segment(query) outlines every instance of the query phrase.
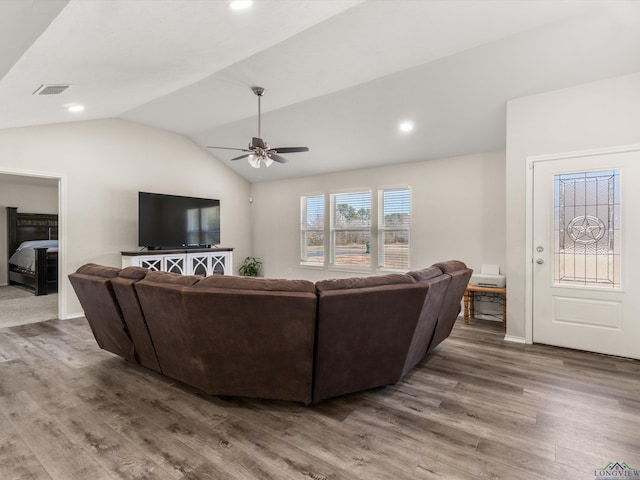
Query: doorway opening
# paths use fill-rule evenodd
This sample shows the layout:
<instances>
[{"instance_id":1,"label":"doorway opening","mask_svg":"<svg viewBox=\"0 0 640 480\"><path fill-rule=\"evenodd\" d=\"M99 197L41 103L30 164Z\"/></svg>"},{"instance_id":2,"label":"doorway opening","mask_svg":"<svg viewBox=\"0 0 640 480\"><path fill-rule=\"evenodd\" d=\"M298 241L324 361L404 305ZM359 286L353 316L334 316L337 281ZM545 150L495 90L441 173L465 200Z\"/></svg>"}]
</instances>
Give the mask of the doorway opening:
<instances>
[{"instance_id":1,"label":"doorway opening","mask_svg":"<svg viewBox=\"0 0 640 480\"><path fill-rule=\"evenodd\" d=\"M66 270L64 261L66 240L65 236L64 195L64 175L60 174L17 170L0 167L0 240L0 300L3 304L0 328L42 321L55 318L62 319L66 318L66 302L67 288L65 284ZM9 243L6 207L17 207L19 213L58 214L58 258L57 279L58 291L49 295L35 295L34 291L18 284L9 286Z\"/></svg>"}]
</instances>

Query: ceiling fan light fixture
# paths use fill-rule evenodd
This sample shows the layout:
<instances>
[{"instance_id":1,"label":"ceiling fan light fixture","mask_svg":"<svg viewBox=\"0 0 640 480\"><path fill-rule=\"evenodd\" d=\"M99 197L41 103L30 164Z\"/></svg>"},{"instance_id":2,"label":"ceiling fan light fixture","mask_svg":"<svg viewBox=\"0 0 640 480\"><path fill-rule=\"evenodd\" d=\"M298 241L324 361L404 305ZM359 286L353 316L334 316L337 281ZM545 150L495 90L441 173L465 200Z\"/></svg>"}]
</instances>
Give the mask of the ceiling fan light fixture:
<instances>
[{"instance_id":1,"label":"ceiling fan light fixture","mask_svg":"<svg viewBox=\"0 0 640 480\"><path fill-rule=\"evenodd\" d=\"M276 162L283 164L288 163L288 160L280 155L280 153L286 153L309 152L309 147L272 147L261 138L261 97L266 90L262 87L254 86L250 88L258 98L258 137L253 137L247 148L239 148L215 146L208 146L205 148L223 149L241 151L246 153L231 159L231 161L235 161L247 158L247 159L252 168L260 168L260 163L263 162L266 168Z\"/></svg>"},{"instance_id":2,"label":"ceiling fan light fixture","mask_svg":"<svg viewBox=\"0 0 640 480\"><path fill-rule=\"evenodd\" d=\"M249 155L247 158L248 161L252 168L260 168L260 157L258 156L253 155Z\"/></svg>"}]
</instances>

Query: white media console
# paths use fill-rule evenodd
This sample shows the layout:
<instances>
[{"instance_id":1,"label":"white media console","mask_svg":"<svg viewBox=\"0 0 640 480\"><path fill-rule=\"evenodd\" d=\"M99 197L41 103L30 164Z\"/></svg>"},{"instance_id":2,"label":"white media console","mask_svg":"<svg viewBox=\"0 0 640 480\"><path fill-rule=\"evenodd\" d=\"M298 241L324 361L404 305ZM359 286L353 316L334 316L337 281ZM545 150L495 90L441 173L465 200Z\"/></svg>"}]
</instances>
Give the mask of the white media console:
<instances>
[{"instance_id":1,"label":"white media console","mask_svg":"<svg viewBox=\"0 0 640 480\"><path fill-rule=\"evenodd\" d=\"M198 275L207 276L216 274L223 275L233 275L232 248L204 248L202 249L172 250L132 251L121 252L122 258L122 267L133 266L139 266L154 271L162 271L186 275Z\"/></svg>"}]
</instances>

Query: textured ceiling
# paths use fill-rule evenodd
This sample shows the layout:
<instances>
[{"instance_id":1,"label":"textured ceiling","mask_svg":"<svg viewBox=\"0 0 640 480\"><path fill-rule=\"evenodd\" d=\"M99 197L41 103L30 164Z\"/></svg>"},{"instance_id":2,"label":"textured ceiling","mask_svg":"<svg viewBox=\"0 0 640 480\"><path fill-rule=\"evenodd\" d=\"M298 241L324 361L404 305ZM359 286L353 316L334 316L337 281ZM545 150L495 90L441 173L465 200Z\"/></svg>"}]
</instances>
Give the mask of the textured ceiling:
<instances>
[{"instance_id":1,"label":"textured ceiling","mask_svg":"<svg viewBox=\"0 0 640 480\"><path fill-rule=\"evenodd\" d=\"M249 87L256 84L267 88L262 104L262 136L273 146L310 146L310 152L287 155L290 163L253 170L246 161L230 162L236 151L207 150L250 181L262 181L501 149L505 147L505 104L508 99L640 71L640 1L575 1L297 0L256 0L253 9L234 13L223 0L68 0L1 0L0 7L0 128L114 117L119 117L188 135L199 144L244 147L257 132L257 102ZM72 84L68 90L57 96L31 95L41 84ZM417 126L412 134L400 134L396 127L401 119L412 119ZM75 102L87 106L81 114L70 114L65 108Z\"/></svg>"}]
</instances>

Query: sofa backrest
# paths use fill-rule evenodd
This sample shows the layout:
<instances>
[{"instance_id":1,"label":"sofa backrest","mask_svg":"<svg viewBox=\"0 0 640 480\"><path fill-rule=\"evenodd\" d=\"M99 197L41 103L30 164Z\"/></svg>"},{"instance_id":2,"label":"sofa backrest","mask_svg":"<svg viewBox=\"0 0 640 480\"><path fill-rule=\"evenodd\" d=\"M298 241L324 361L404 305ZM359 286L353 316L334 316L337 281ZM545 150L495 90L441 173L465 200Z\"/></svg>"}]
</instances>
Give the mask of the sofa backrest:
<instances>
[{"instance_id":1,"label":"sofa backrest","mask_svg":"<svg viewBox=\"0 0 640 480\"><path fill-rule=\"evenodd\" d=\"M149 333L147 324L141 308L135 288L135 283L145 278L149 271L145 268L133 266L122 269L117 276L111 280L114 292L120 307L131 338L134 344L138 359L140 364L157 372L161 372L154 346Z\"/></svg>"},{"instance_id":2,"label":"sofa backrest","mask_svg":"<svg viewBox=\"0 0 640 480\"><path fill-rule=\"evenodd\" d=\"M430 351L449 335L460 310L460 302L472 272L462 262L450 261L410 273L320 281L315 284L304 280L286 280L224 276L199 277L148 271L139 267L117 268L88 264L69 276L96 339L100 347L212 394L269 398L309 403L331 397L397 382Z\"/></svg>"},{"instance_id":3,"label":"sofa backrest","mask_svg":"<svg viewBox=\"0 0 640 480\"><path fill-rule=\"evenodd\" d=\"M422 270L411 272L408 275L412 277L417 281L426 285L429 287L422 309L405 362L402 372L403 375L413 368L426 355L428 348L434 337L439 315L450 283L451 277L443 273L438 267L433 266Z\"/></svg>"},{"instance_id":4,"label":"sofa backrest","mask_svg":"<svg viewBox=\"0 0 640 480\"><path fill-rule=\"evenodd\" d=\"M185 360L188 355L187 346L189 342L184 329L186 318L183 306L183 299L182 292L184 288L197 283L202 277L155 271L147 274L145 278L135 283L134 287L152 340L160 369L167 376L191 385L198 386L193 380L197 377L197 373Z\"/></svg>"},{"instance_id":5,"label":"sofa backrest","mask_svg":"<svg viewBox=\"0 0 640 480\"><path fill-rule=\"evenodd\" d=\"M315 283L318 293L318 314L315 362L314 401L383 385L396 383L401 376L406 359L428 290L428 285L416 282L409 275L386 275L378 277L323 281Z\"/></svg>"},{"instance_id":6,"label":"sofa backrest","mask_svg":"<svg viewBox=\"0 0 640 480\"><path fill-rule=\"evenodd\" d=\"M435 267L440 268L443 272L451 277L451 280L438 316L438 322L434 336L428 351L431 351L445 339L450 335L456 320L461 310L461 302L473 271L467 267L463 262L457 261L449 261L434 264Z\"/></svg>"},{"instance_id":7,"label":"sofa backrest","mask_svg":"<svg viewBox=\"0 0 640 480\"><path fill-rule=\"evenodd\" d=\"M186 311L186 329L189 342L186 347L191 365L199 370L202 389L213 394L281 399L310 403L312 398L313 364L317 298L314 284L303 280L284 280L241 277L211 276L184 290L184 304Z\"/></svg>"},{"instance_id":8,"label":"sofa backrest","mask_svg":"<svg viewBox=\"0 0 640 480\"><path fill-rule=\"evenodd\" d=\"M111 281L118 276L120 269L112 267L102 266L94 264L86 264L79 268L76 272L69 275L69 279L83 308L87 320L99 346L128 360L136 362L134 345L129 335L123 315L113 289Z\"/></svg>"},{"instance_id":9,"label":"sofa backrest","mask_svg":"<svg viewBox=\"0 0 640 480\"><path fill-rule=\"evenodd\" d=\"M323 292L333 290L342 290L391 285L404 284L411 284L416 283L416 280L410 276L405 274L389 274L385 275L362 277L355 277L340 279L333 279L318 281L315 285L318 292Z\"/></svg>"}]
</instances>

